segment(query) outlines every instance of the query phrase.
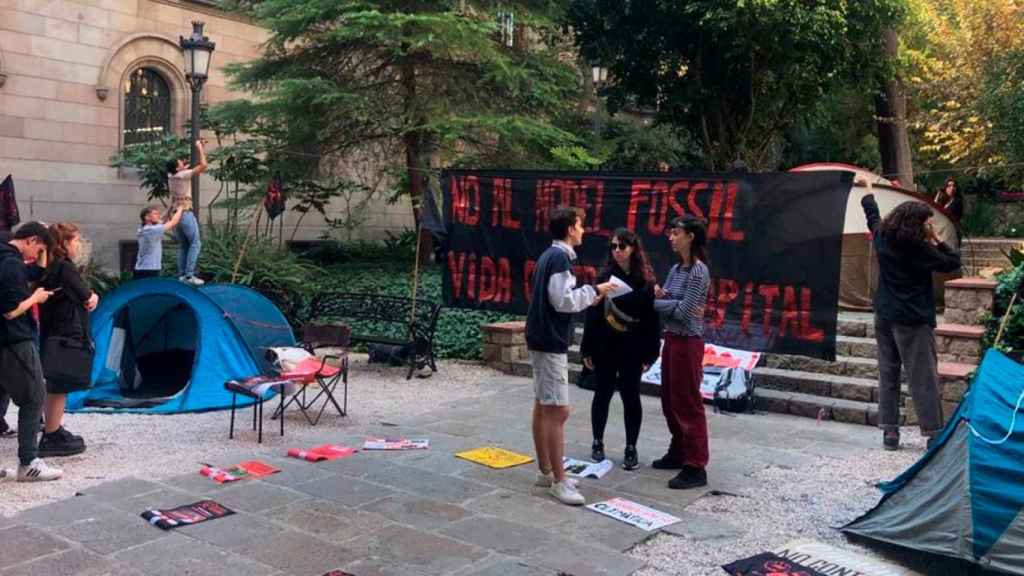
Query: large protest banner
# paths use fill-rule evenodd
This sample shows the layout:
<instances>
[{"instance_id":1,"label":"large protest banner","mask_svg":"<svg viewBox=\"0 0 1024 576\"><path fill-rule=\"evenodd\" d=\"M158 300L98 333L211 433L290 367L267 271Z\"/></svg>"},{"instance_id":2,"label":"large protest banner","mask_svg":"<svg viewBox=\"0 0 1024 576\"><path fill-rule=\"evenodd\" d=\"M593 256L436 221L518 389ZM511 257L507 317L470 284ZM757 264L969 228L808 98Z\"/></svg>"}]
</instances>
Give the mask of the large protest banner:
<instances>
[{"instance_id":1,"label":"large protest banner","mask_svg":"<svg viewBox=\"0 0 1024 576\"><path fill-rule=\"evenodd\" d=\"M586 233L574 271L580 282L592 282L608 258L608 239L616 227L626 227L640 235L660 282L676 261L666 234L670 219L688 213L707 220L708 250L712 282L706 309L706 341L739 349L795 354L834 360L843 226L852 177L847 171L749 174L679 173L614 173L450 170L442 174L446 236L443 294L446 305L525 314L529 303L531 278L536 259L551 243L546 222L550 208L565 205L584 209Z\"/></svg>"}]
</instances>

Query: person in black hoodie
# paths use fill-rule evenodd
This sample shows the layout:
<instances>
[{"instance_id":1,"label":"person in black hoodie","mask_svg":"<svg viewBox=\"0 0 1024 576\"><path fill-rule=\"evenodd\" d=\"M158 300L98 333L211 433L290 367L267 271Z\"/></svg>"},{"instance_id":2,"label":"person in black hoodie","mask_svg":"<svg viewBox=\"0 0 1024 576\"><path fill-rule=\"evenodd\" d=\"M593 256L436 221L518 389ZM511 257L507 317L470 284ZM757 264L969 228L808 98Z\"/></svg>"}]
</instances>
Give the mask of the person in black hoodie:
<instances>
[{"instance_id":1,"label":"person in black hoodie","mask_svg":"<svg viewBox=\"0 0 1024 576\"><path fill-rule=\"evenodd\" d=\"M48 465L37 455L37 430L44 394L42 369L34 341L35 327L29 314L32 306L45 302L53 293L40 288L30 293L28 286L30 274L24 261L34 261L37 265L45 267L52 240L45 226L37 222L28 222L19 227L9 242L0 244L0 311L3 315L0 325L0 372L3 376L5 389L19 409L18 436L18 459L17 480L24 482L55 480L62 476L62 471Z\"/></svg>"},{"instance_id":2,"label":"person in black hoodie","mask_svg":"<svg viewBox=\"0 0 1024 576\"><path fill-rule=\"evenodd\" d=\"M605 459L603 438L612 398L617 388L623 403L626 434L623 466L627 471L639 467L638 453L636 447L643 415L639 389L641 374L656 361L660 352L659 319L654 310L654 276L639 237L629 229L619 228L613 234L609 243L609 255L606 266L597 279L600 284L614 276L628 284L632 291L618 297L605 299L604 304L587 309L581 352L584 366L594 371L596 384L591 406L591 416L593 436L592 459L598 463Z\"/></svg>"},{"instance_id":3,"label":"person in black hoodie","mask_svg":"<svg viewBox=\"0 0 1024 576\"><path fill-rule=\"evenodd\" d=\"M99 297L82 279L75 261L81 257L84 250L82 236L77 226L69 222L50 225L49 231L54 242L54 249L41 286L56 293L40 309L40 326L41 340L45 343L49 338L60 337L85 342L90 341L89 313L97 307ZM62 425L67 394L88 388L80 384L55 380L51 377L46 380L46 398L44 404L45 430L39 442L39 454L44 457L68 456L84 452L86 448L83 438L71 433ZM51 369L59 358L41 357L44 373L52 373Z\"/></svg>"},{"instance_id":4,"label":"person in black hoodie","mask_svg":"<svg viewBox=\"0 0 1024 576\"><path fill-rule=\"evenodd\" d=\"M861 200L878 260L880 274L874 300L876 341L878 346L879 384L879 424L883 431L883 448L895 451L899 446L898 408L901 391L900 381L901 369L906 372L908 384L922 435L929 438L929 445L942 429L943 417L938 384L937 357L934 333L936 310L932 281L932 272L953 272L961 267L960 255L940 240L932 225L932 209L920 202L906 202L898 206L882 219L873 195L869 193Z\"/></svg>"}]
</instances>

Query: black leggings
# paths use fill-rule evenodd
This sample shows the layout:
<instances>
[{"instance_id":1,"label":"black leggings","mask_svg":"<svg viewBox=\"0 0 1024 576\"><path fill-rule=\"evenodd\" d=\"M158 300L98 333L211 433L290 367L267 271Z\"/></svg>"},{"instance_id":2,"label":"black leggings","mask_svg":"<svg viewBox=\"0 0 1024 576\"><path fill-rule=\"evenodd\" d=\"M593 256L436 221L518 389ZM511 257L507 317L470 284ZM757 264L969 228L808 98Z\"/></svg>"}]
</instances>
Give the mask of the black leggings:
<instances>
[{"instance_id":1,"label":"black leggings","mask_svg":"<svg viewBox=\"0 0 1024 576\"><path fill-rule=\"evenodd\" d=\"M638 363L628 360L622 363L611 361L595 365L595 375L596 385L591 407L592 428L594 438L603 441L604 432L607 422L610 404L617 388L623 403L627 445L636 446L641 426L643 412L640 398L639 385L643 367Z\"/></svg>"}]
</instances>

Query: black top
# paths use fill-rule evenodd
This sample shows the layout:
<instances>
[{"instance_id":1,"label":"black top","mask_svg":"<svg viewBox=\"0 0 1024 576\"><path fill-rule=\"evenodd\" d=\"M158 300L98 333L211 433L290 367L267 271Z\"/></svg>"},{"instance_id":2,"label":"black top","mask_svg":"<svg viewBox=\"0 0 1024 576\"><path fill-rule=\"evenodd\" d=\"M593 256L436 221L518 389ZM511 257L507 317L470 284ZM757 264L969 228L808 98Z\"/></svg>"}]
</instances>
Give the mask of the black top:
<instances>
[{"instance_id":1,"label":"black top","mask_svg":"<svg viewBox=\"0 0 1024 576\"><path fill-rule=\"evenodd\" d=\"M958 193L946 204L945 208L956 224L959 224L962 219L964 210L964 204L960 194Z\"/></svg>"},{"instance_id":2,"label":"black top","mask_svg":"<svg viewBox=\"0 0 1024 576\"><path fill-rule=\"evenodd\" d=\"M0 242L0 346L6 346L25 341L34 340L35 324L29 311L11 320L4 319L2 315L12 311L17 308L19 304L31 295L28 289L29 277L28 267L24 264L21 253L17 248L6 242Z\"/></svg>"},{"instance_id":3,"label":"black top","mask_svg":"<svg viewBox=\"0 0 1024 576\"><path fill-rule=\"evenodd\" d=\"M60 336L82 340L89 332L89 314L85 307L85 303L93 293L81 277L75 265L66 259L60 259L50 263L42 282L42 287L48 290L61 289L40 306L40 332L43 339Z\"/></svg>"},{"instance_id":4,"label":"black top","mask_svg":"<svg viewBox=\"0 0 1024 576\"><path fill-rule=\"evenodd\" d=\"M529 350L552 353L567 353L571 339L572 325L572 314L560 312L549 302L548 287L551 277L558 274L571 274L572 263L568 254L560 247L552 245L538 258L532 279L532 294L526 322L526 341Z\"/></svg>"},{"instance_id":5,"label":"black top","mask_svg":"<svg viewBox=\"0 0 1024 576\"><path fill-rule=\"evenodd\" d=\"M597 364L611 355L619 356L623 359L629 359L641 364L653 364L659 356L660 352L659 318L654 309L653 285L639 276L629 276L616 265L602 272L598 278L597 283L607 282L613 274L626 281L634 291L613 299L613 304L622 312L638 322L626 331L620 331L612 327L606 317L611 312L605 302L590 308L586 311L583 339L581 345L581 356L590 358ZM627 323L617 322L621 326Z\"/></svg>"},{"instance_id":6,"label":"black top","mask_svg":"<svg viewBox=\"0 0 1024 576\"><path fill-rule=\"evenodd\" d=\"M943 242L933 245L925 241L900 242L879 230L881 219L873 195L867 195L861 200L879 263L880 277L874 300L875 314L882 319L895 323L908 325L927 324L934 326L936 313L932 279L932 272L952 272L961 268L960 255Z\"/></svg>"}]
</instances>

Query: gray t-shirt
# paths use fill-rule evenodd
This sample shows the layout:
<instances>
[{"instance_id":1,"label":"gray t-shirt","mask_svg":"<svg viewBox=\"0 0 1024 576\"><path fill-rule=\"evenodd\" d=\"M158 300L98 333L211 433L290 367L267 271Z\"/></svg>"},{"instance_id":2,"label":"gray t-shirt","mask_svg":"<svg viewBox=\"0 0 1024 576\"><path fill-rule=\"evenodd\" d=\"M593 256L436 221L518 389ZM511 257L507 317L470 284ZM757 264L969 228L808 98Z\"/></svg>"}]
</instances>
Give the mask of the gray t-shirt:
<instances>
[{"instance_id":1,"label":"gray t-shirt","mask_svg":"<svg viewBox=\"0 0 1024 576\"><path fill-rule=\"evenodd\" d=\"M162 267L162 243L165 227L162 223L153 225L146 225L140 226L137 232L138 244L138 254L135 269L140 270L150 271L154 270L159 271Z\"/></svg>"}]
</instances>

